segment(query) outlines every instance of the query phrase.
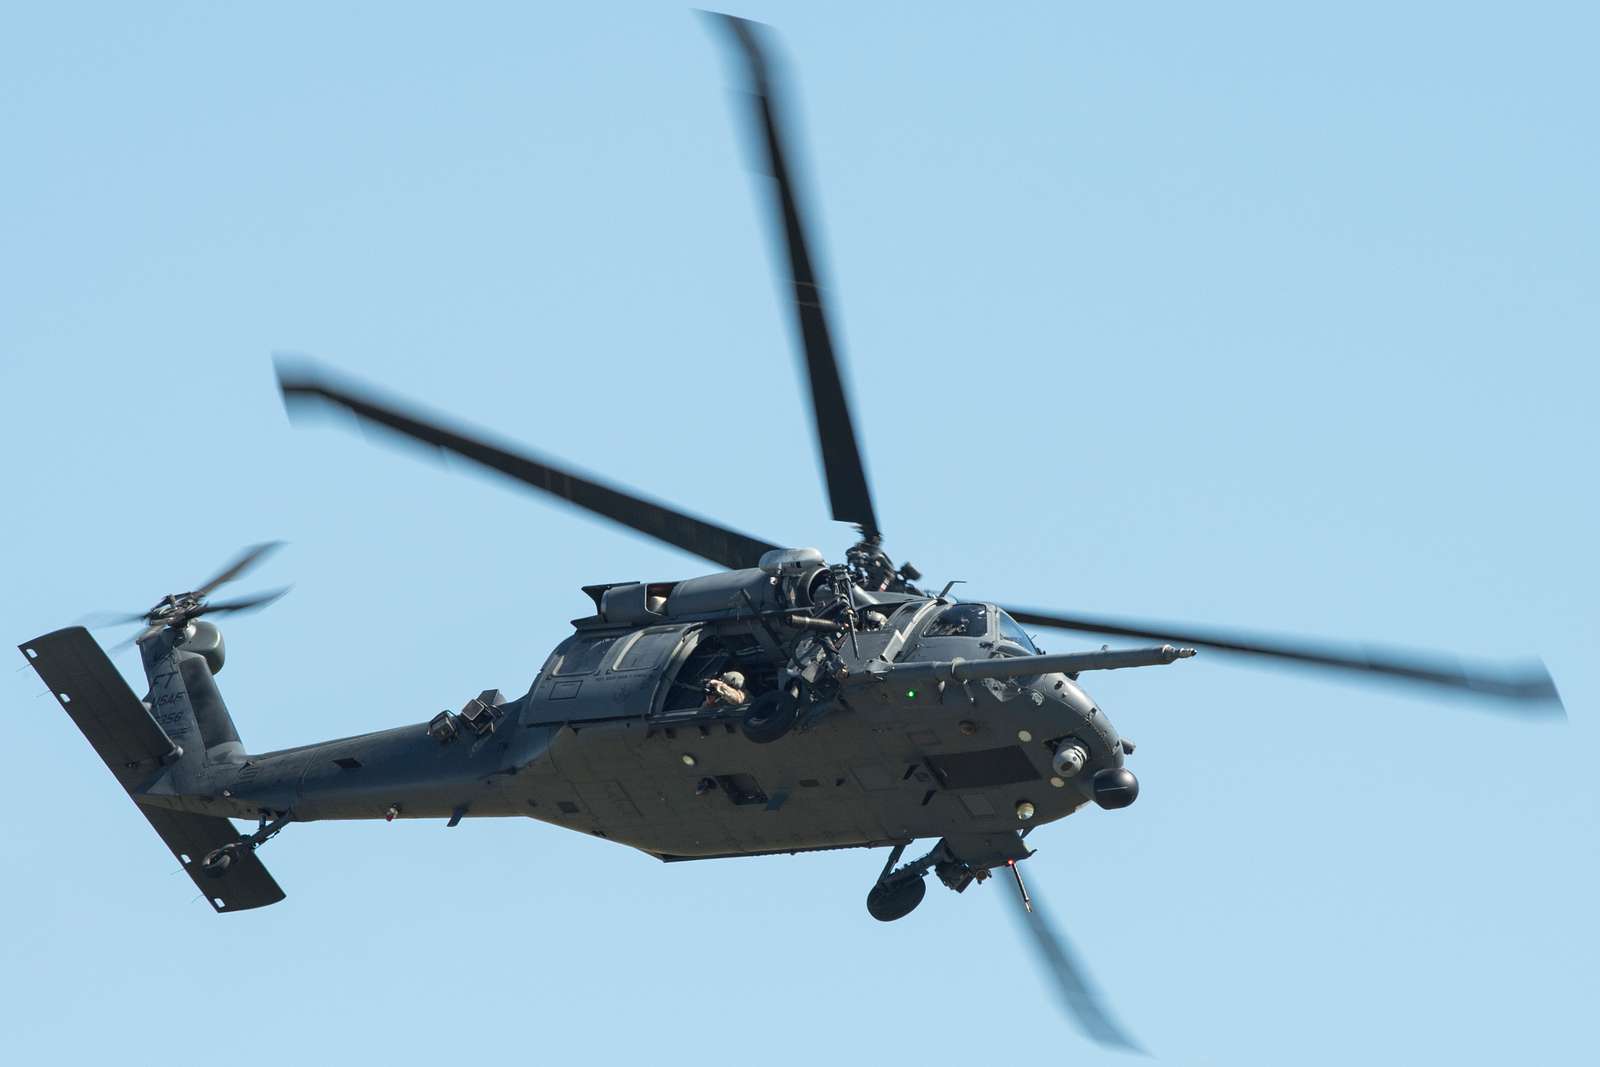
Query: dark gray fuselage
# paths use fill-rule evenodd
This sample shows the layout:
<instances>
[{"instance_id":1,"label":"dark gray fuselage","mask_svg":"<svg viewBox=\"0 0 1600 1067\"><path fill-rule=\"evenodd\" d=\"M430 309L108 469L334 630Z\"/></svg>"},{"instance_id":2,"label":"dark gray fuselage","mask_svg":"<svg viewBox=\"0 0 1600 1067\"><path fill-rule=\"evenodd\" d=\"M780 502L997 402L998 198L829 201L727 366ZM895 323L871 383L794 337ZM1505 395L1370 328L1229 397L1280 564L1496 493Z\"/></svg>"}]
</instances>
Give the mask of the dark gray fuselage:
<instances>
[{"instance_id":1,"label":"dark gray fuselage","mask_svg":"<svg viewBox=\"0 0 1600 1067\"><path fill-rule=\"evenodd\" d=\"M670 601L685 610L652 619L650 625L615 625L601 615L576 622L576 632L551 654L526 696L499 705L491 731L460 730L443 741L425 723L212 764L202 787L145 799L181 809L246 818L289 812L295 820L525 816L629 845L667 860L899 843L916 838L1006 834L1063 817L1090 800L1089 779L1096 770L1123 765L1119 737L1085 692L1063 674L909 687L868 680L874 664L985 659L1032 651L1010 645L998 631L999 611L991 605L972 605L988 620L984 631L931 637L930 624L951 602L922 596L881 596L876 609L888 623L839 642L838 660L849 681L800 728L772 744L753 744L738 728L744 710L707 704L697 682L732 659L753 675L788 658L805 635L791 635L750 612L702 611L739 582L737 573L713 576L717 589L698 602L691 583L677 583ZM1051 770L1052 750L1063 737L1080 742L1089 754L1083 772L1067 779ZM1019 821L1018 804L1032 804L1032 818Z\"/></svg>"}]
</instances>

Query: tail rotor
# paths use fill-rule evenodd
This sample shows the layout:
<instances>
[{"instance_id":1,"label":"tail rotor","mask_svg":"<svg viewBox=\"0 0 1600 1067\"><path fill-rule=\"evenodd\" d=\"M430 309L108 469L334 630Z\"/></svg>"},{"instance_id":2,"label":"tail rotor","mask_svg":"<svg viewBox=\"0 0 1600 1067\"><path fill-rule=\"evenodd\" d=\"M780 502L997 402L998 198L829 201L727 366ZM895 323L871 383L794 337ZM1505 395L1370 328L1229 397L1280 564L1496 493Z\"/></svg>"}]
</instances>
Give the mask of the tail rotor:
<instances>
[{"instance_id":1,"label":"tail rotor","mask_svg":"<svg viewBox=\"0 0 1600 1067\"><path fill-rule=\"evenodd\" d=\"M193 620L202 616L258 610L278 600L290 590L286 587L228 601L208 601L207 597L218 588L242 576L284 545L280 540L249 546L212 578L191 591L168 594L146 612L100 616L94 619L93 625L104 626L142 623L145 629L121 644L140 644L167 628L182 629Z\"/></svg>"}]
</instances>

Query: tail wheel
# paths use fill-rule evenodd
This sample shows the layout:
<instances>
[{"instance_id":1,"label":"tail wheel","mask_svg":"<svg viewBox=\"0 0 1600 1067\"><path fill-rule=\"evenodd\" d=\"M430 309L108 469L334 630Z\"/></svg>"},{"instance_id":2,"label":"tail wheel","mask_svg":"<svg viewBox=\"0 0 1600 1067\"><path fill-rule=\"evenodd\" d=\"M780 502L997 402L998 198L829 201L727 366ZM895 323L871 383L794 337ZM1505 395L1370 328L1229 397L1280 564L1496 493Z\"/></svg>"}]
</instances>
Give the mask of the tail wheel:
<instances>
[{"instance_id":1,"label":"tail wheel","mask_svg":"<svg viewBox=\"0 0 1600 1067\"><path fill-rule=\"evenodd\" d=\"M211 878L221 878L226 874L233 864L236 858L237 846L229 845L214 850L205 855L201 862L201 872Z\"/></svg>"},{"instance_id":2,"label":"tail wheel","mask_svg":"<svg viewBox=\"0 0 1600 1067\"><path fill-rule=\"evenodd\" d=\"M867 908L872 917L883 922L890 922L901 918L913 911L922 901L926 892L926 882L920 877L912 877L898 882L880 883L874 886L867 896Z\"/></svg>"}]
</instances>

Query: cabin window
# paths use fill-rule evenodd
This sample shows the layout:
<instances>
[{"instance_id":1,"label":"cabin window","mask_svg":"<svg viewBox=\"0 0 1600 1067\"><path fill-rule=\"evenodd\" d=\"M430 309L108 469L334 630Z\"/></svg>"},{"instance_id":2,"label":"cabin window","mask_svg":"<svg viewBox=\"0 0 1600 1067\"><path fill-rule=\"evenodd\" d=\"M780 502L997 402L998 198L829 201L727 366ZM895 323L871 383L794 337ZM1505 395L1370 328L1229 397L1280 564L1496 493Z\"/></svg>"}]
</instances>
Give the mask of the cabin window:
<instances>
[{"instance_id":1,"label":"cabin window","mask_svg":"<svg viewBox=\"0 0 1600 1067\"><path fill-rule=\"evenodd\" d=\"M1038 650L1031 638L1013 618L1003 610L997 614L999 635L1001 640L1019 646L1030 654L1038 654Z\"/></svg>"},{"instance_id":2,"label":"cabin window","mask_svg":"<svg viewBox=\"0 0 1600 1067\"><path fill-rule=\"evenodd\" d=\"M647 670L656 668L677 645L680 633L675 629L646 631L636 635L632 642L619 657L613 669L618 671Z\"/></svg>"},{"instance_id":3,"label":"cabin window","mask_svg":"<svg viewBox=\"0 0 1600 1067\"><path fill-rule=\"evenodd\" d=\"M575 640L565 651L559 664L552 673L557 676L592 674L598 670L600 664L611 647L616 642L616 637L603 637L584 640Z\"/></svg>"},{"instance_id":4,"label":"cabin window","mask_svg":"<svg viewBox=\"0 0 1600 1067\"><path fill-rule=\"evenodd\" d=\"M980 604L962 604L947 608L936 617L923 634L923 638L952 637L986 637L989 629L988 608Z\"/></svg>"}]
</instances>

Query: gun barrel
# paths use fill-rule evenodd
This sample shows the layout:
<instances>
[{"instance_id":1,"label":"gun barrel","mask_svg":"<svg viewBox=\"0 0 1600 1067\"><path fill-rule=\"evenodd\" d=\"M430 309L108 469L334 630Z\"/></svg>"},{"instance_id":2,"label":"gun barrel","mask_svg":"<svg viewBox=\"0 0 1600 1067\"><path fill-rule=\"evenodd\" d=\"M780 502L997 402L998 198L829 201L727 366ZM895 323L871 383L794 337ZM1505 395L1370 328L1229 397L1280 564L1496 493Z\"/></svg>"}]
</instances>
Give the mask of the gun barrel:
<instances>
[{"instance_id":1,"label":"gun barrel","mask_svg":"<svg viewBox=\"0 0 1600 1067\"><path fill-rule=\"evenodd\" d=\"M857 682L903 682L923 684L945 681L965 681L981 679L1007 679L1054 672L1073 673L1090 670L1107 670L1168 664L1195 655L1195 649L1177 647L1169 644L1154 647L996 658L981 660L956 659L949 661L874 664L852 679Z\"/></svg>"}]
</instances>

